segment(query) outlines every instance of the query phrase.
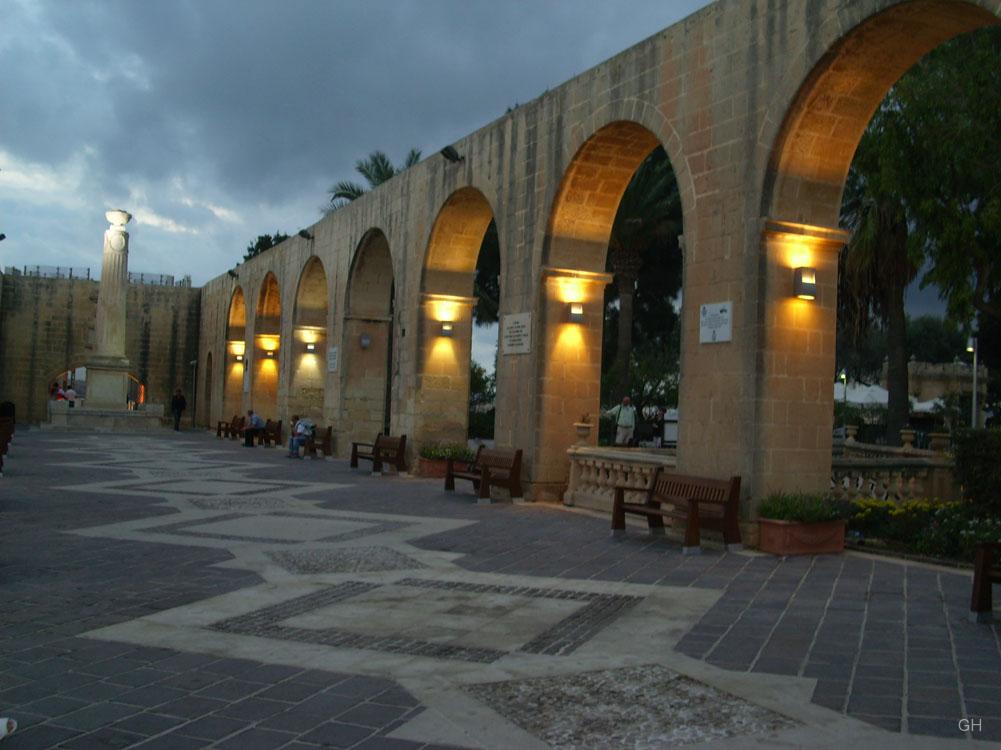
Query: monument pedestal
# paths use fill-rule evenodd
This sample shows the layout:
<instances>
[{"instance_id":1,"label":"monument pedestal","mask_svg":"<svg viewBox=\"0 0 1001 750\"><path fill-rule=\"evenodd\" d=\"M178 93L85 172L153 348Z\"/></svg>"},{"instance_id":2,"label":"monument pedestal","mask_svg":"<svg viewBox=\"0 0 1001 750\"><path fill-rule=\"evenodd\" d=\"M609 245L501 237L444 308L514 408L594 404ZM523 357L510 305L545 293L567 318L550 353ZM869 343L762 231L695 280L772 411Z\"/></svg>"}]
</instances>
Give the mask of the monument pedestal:
<instances>
[{"instance_id":1,"label":"monument pedestal","mask_svg":"<svg viewBox=\"0 0 1001 750\"><path fill-rule=\"evenodd\" d=\"M147 404L137 410L128 410L123 407L105 409L93 407L87 399L81 406L70 407L67 401L49 401L49 423L42 428L61 430L78 430L90 432L148 432L161 429L164 412L163 404Z\"/></svg>"},{"instance_id":2,"label":"monument pedestal","mask_svg":"<svg viewBox=\"0 0 1001 750\"><path fill-rule=\"evenodd\" d=\"M112 410L127 410L129 377L127 359L120 362L114 361L92 360L86 364L87 373L86 384L86 403L88 408Z\"/></svg>"}]
</instances>

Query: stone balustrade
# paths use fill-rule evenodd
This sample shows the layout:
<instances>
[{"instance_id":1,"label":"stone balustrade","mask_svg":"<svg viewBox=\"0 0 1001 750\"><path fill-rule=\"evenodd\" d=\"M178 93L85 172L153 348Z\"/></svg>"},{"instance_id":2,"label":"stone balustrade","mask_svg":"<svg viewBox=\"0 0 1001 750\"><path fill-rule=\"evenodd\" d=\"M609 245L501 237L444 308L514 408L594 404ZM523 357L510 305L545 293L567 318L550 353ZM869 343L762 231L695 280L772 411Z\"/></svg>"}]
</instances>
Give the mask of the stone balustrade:
<instances>
[{"instance_id":1,"label":"stone balustrade","mask_svg":"<svg viewBox=\"0 0 1001 750\"><path fill-rule=\"evenodd\" d=\"M637 491L643 491L649 486L655 471L659 468L676 468L676 457L664 450L653 449L576 446L567 450L570 465L569 484L564 496L565 505L610 512L612 507L615 486L635 487Z\"/></svg>"},{"instance_id":2,"label":"stone balustrade","mask_svg":"<svg viewBox=\"0 0 1001 750\"><path fill-rule=\"evenodd\" d=\"M915 499L955 500L960 498L959 488L953 479L953 461L942 454L933 454L926 456L849 456L835 457L832 461L831 493L837 498L849 500L861 497L871 497L894 500L899 502Z\"/></svg>"}]
</instances>

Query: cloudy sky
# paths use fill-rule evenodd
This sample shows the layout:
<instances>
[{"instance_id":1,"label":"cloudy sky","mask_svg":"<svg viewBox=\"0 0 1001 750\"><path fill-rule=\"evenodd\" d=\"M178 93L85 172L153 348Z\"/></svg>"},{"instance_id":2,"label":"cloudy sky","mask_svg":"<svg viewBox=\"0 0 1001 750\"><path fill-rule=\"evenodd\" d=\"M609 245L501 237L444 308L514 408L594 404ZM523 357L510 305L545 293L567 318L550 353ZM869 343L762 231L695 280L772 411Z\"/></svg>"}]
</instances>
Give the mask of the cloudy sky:
<instances>
[{"instance_id":1,"label":"cloudy sky","mask_svg":"<svg viewBox=\"0 0 1001 750\"><path fill-rule=\"evenodd\" d=\"M38 264L99 268L105 208L120 207L133 212L131 270L191 276L197 285L233 266L254 236L279 229L291 233L318 220L330 184L352 176L354 161L377 147L399 160L412 145L428 154L502 115L508 106L532 98L706 5L706 0L524 0L368 0L356 2L313 0L173 0L169 2L5 0L0 39L0 231L8 236L0 246L0 266Z\"/></svg>"}]
</instances>

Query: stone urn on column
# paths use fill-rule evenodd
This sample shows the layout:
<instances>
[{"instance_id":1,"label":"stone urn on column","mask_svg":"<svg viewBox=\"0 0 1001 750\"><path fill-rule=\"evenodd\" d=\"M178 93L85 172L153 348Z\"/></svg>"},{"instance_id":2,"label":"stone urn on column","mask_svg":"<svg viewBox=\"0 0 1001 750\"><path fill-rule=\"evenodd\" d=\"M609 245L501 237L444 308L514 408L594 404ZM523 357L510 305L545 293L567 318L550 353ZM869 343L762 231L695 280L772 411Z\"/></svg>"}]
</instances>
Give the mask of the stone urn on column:
<instances>
[{"instance_id":1,"label":"stone urn on column","mask_svg":"<svg viewBox=\"0 0 1001 750\"><path fill-rule=\"evenodd\" d=\"M133 218L128 212L118 209L107 211L105 215L110 225L104 234L102 265L95 329L96 351L86 364L87 376L86 408L121 410L127 409L129 361L126 356L126 310L128 283L128 255L129 235L124 226Z\"/></svg>"}]
</instances>

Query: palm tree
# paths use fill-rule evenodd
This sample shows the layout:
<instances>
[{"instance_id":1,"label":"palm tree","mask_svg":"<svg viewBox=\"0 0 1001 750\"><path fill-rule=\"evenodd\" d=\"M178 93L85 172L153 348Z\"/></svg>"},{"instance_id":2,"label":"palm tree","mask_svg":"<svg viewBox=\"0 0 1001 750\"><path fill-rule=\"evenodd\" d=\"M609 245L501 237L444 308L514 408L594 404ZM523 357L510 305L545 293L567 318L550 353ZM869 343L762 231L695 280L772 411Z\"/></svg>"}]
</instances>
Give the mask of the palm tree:
<instances>
[{"instance_id":1,"label":"palm tree","mask_svg":"<svg viewBox=\"0 0 1001 750\"><path fill-rule=\"evenodd\" d=\"M839 258L839 313L844 329L854 342L860 342L874 326L881 325L885 328L887 347L887 379L888 399L886 440L890 445L900 445L899 431L907 425L910 412L908 377L907 321L904 304L905 290L917 275L922 263L922 252L911 239L905 202L884 173L888 151L894 147L893 133L898 113L891 103L883 107L863 136L847 180L842 210L842 222L851 233L851 238Z\"/></svg>"},{"instance_id":2,"label":"palm tree","mask_svg":"<svg viewBox=\"0 0 1001 750\"><path fill-rule=\"evenodd\" d=\"M388 156L380 150L373 151L367 158L358 160L355 166L355 170L364 177L368 184L368 188L352 181L342 181L337 183L329 190L330 198L327 213L355 200L370 190L375 188L419 162L421 157L420 149L412 148L408 153L403 162L399 167L394 166Z\"/></svg>"}]
</instances>

